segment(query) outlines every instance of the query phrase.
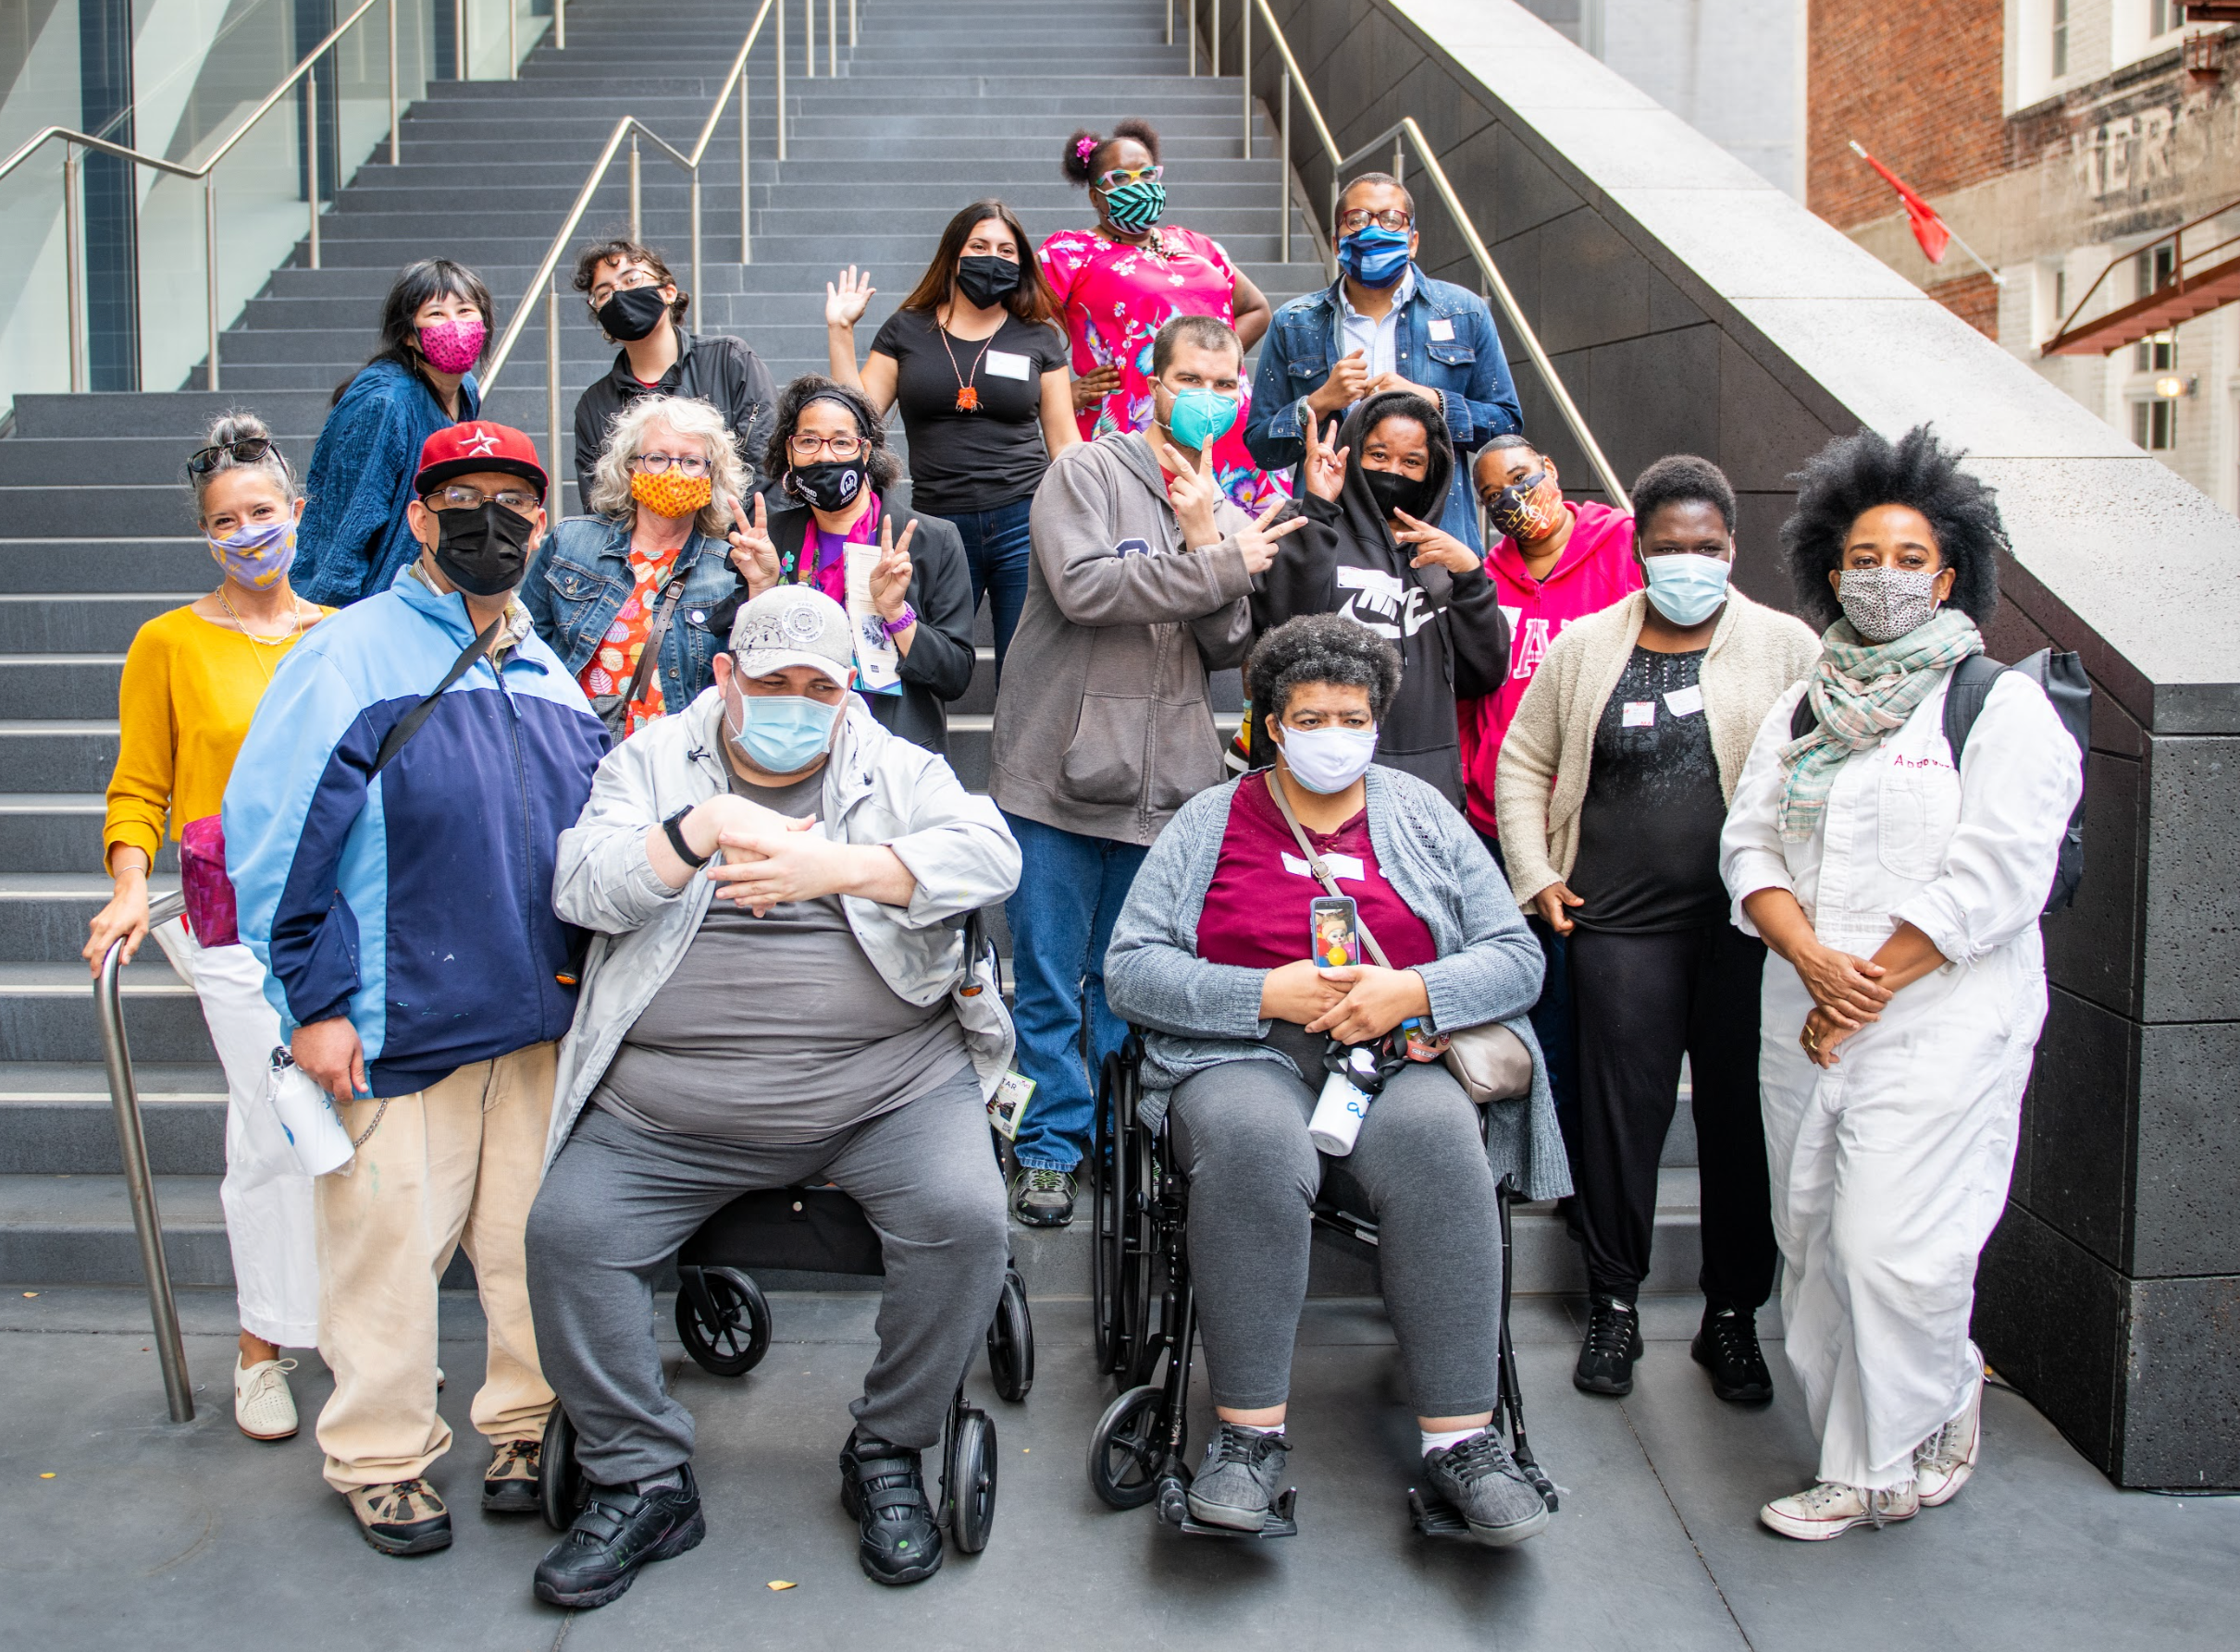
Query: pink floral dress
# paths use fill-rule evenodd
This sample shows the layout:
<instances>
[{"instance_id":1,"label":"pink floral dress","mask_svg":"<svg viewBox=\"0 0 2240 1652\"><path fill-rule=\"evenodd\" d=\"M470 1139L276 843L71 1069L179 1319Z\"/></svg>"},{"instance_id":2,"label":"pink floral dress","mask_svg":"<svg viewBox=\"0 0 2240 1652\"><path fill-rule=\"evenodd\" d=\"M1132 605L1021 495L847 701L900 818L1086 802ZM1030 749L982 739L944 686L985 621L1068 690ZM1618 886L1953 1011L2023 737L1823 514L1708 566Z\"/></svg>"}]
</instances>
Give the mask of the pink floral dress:
<instances>
[{"instance_id":1,"label":"pink floral dress","mask_svg":"<svg viewBox=\"0 0 2240 1652\"><path fill-rule=\"evenodd\" d=\"M1171 226L1159 227L1145 248L1117 242L1098 229L1063 231L1047 238L1037 253L1044 272L1062 308L1076 376L1108 365L1119 367L1122 383L1095 407L1076 414L1082 437L1089 440L1110 431L1141 431L1152 423L1151 353L1157 332L1179 314L1208 314L1234 326L1233 296L1238 274L1224 249L1208 236ZM1239 507L1257 512L1286 492L1279 482L1256 469L1243 441L1249 404L1249 377L1236 423L1213 447L1213 461L1221 488Z\"/></svg>"}]
</instances>

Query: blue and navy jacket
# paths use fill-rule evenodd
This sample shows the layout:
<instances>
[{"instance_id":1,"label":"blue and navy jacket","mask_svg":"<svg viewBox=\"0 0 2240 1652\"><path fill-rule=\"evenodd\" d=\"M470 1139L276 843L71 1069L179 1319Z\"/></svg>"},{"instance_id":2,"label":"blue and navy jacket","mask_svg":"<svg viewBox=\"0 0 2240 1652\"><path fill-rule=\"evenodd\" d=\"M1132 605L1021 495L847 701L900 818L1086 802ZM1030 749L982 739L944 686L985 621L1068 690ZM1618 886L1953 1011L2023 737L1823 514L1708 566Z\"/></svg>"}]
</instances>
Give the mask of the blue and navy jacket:
<instances>
[{"instance_id":1,"label":"blue and navy jacket","mask_svg":"<svg viewBox=\"0 0 2240 1652\"><path fill-rule=\"evenodd\" d=\"M1491 438L1521 429L1520 407L1503 348L1484 300L1463 288L1430 278L1414 265L1415 287L1396 326L1394 366L1400 376L1438 391L1457 457L1440 526L1472 549L1482 550L1467 457ZM1329 288L1293 299L1276 310L1261 348L1244 438L1247 450L1263 470L1293 469L1293 493L1299 493L1295 468L1305 456L1301 401L1324 383L1334 363L1345 353L1341 279Z\"/></svg>"},{"instance_id":2,"label":"blue and navy jacket","mask_svg":"<svg viewBox=\"0 0 2240 1652\"><path fill-rule=\"evenodd\" d=\"M608 743L604 729L551 650L533 635L463 675L377 780L367 777L386 733L436 686L475 634L460 595L438 595L406 569L387 590L327 620L297 645L275 672L234 766L223 809L229 870L236 889L241 937L269 971L266 989L284 1029L347 1014L362 1040L371 1093L386 1097L421 1091L458 1067L563 1036L572 1020L575 987L565 983L575 932L556 917L551 901L557 836L577 820Z\"/></svg>"},{"instance_id":3,"label":"blue and navy jacket","mask_svg":"<svg viewBox=\"0 0 2240 1652\"><path fill-rule=\"evenodd\" d=\"M296 594L323 604L341 608L387 590L400 571L419 557L421 549L409 531L405 511L422 450L429 436L455 423L423 378L394 361L370 363L348 383L322 425L305 477L306 507L298 530L298 553L290 572ZM459 422L472 422L479 416L480 392L471 373L461 383Z\"/></svg>"}]
</instances>

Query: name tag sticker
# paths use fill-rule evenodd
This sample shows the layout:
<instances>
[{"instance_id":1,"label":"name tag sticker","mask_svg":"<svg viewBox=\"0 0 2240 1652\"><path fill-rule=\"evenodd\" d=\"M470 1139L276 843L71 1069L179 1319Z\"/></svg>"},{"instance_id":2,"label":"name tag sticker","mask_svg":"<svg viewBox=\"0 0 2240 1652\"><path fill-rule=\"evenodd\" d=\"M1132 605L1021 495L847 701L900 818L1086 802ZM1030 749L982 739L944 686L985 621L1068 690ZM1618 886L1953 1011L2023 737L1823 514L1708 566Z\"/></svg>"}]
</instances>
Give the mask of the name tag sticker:
<instances>
[{"instance_id":1,"label":"name tag sticker","mask_svg":"<svg viewBox=\"0 0 2240 1652\"><path fill-rule=\"evenodd\" d=\"M1028 355L995 351L990 349L984 357L984 367L992 375L1024 382L1029 380L1032 364Z\"/></svg>"},{"instance_id":2,"label":"name tag sticker","mask_svg":"<svg viewBox=\"0 0 2240 1652\"><path fill-rule=\"evenodd\" d=\"M1433 341L1452 341L1455 336L1452 319L1442 317L1433 317L1429 324L1429 337Z\"/></svg>"},{"instance_id":3,"label":"name tag sticker","mask_svg":"<svg viewBox=\"0 0 2240 1652\"><path fill-rule=\"evenodd\" d=\"M1702 713L1704 704L1703 695L1700 683L1670 691L1664 696L1666 706L1675 716L1683 717Z\"/></svg>"},{"instance_id":4,"label":"name tag sticker","mask_svg":"<svg viewBox=\"0 0 2240 1652\"><path fill-rule=\"evenodd\" d=\"M1361 857L1337 853L1323 855L1323 860L1335 881L1361 882L1366 880L1366 869ZM1281 857L1285 871L1303 878L1313 878L1312 869L1304 858L1286 852Z\"/></svg>"},{"instance_id":5,"label":"name tag sticker","mask_svg":"<svg viewBox=\"0 0 2240 1652\"><path fill-rule=\"evenodd\" d=\"M1657 704L1652 700L1640 702L1626 702L1622 710L1622 727L1627 728L1654 726Z\"/></svg>"}]
</instances>

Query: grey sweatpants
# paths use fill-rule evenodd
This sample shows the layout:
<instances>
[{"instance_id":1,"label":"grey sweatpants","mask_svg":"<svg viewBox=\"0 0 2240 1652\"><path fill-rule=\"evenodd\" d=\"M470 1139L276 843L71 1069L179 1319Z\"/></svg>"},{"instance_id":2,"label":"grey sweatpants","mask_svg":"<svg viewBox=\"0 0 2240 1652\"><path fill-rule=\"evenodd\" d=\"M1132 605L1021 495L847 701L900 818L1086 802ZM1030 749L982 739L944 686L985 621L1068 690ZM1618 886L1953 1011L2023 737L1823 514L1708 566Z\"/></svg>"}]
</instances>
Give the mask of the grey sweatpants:
<instances>
[{"instance_id":1,"label":"grey sweatpants","mask_svg":"<svg viewBox=\"0 0 2240 1652\"><path fill-rule=\"evenodd\" d=\"M742 1191L831 1181L860 1204L881 1238L885 1276L877 1327L879 1352L850 1411L865 1435L918 1450L937 1445L954 1390L994 1316L1008 1258L1005 1193L975 1074L970 1069L914 1102L818 1142L761 1146L699 1136L638 1130L590 1106L549 1171L527 1220L528 1288L541 1366L578 1433L577 1460L592 1483L613 1486L658 1474L691 1458L695 1420L666 1390L652 1323L652 1281L678 1247L712 1214Z\"/></svg>"},{"instance_id":2,"label":"grey sweatpants","mask_svg":"<svg viewBox=\"0 0 2240 1652\"><path fill-rule=\"evenodd\" d=\"M1283 1404L1288 1397L1292 1354L1307 1287L1312 1203L1327 1176L1333 1202L1377 1220L1381 1284L1415 1412L1423 1417L1464 1416L1491 1410L1496 1391L1501 1263L1495 1186L1473 1104L1442 1064L1409 1064L1391 1079L1368 1112L1351 1156L1324 1160L1306 1133L1317 1094L1288 1068L1270 1060L1230 1061L1190 1077L1173 1091L1168 1116L1179 1163L1190 1179L1187 1240L1210 1386L1217 1406L1250 1410Z\"/></svg>"}]
</instances>

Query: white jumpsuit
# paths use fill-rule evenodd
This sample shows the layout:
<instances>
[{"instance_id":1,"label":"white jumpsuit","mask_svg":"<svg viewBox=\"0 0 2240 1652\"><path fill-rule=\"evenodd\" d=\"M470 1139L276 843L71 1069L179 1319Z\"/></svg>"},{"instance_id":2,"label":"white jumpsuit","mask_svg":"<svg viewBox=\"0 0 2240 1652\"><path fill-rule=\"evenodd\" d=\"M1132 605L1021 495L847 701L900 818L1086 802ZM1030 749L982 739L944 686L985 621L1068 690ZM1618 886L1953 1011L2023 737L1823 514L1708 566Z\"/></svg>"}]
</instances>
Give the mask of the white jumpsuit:
<instances>
[{"instance_id":1,"label":"white jumpsuit","mask_svg":"<svg viewBox=\"0 0 2240 1652\"><path fill-rule=\"evenodd\" d=\"M2002 1210L2013 1162L2021 1101L2048 1002L2038 919L2082 778L2078 748L2036 683L2009 672L1990 691L1956 774L1942 730L1943 684L1878 748L1849 758L1838 771L1819 829L1804 843L1784 843L1777 823L1784 775L1779 758L1803 684L1785 693L1767 714L1735 790L1720 857L1738 926L1754 935L1741 899L1764 888L1790 890L1825 944L1869 958L1904 920L1923 931L1949 962L1899 992L1875 1021L1838 1046L1838 1065L1824 1070L1808 1060L1798 1041L1812 1003L1794 968L1769 955L1762 991L1761 1082L1776 1233L1782 1256L1785 1346L1822 1444L1821 1480L1884 1490L1911 1481L1913 1448L1963 1409L1978 1371L1968 1333L1977 1259Z\"/></svg>"}]
</instances>

